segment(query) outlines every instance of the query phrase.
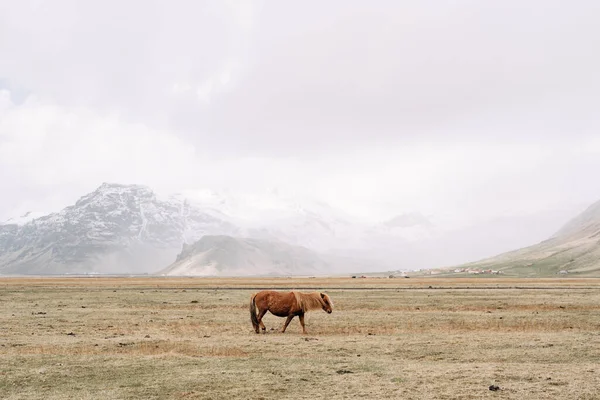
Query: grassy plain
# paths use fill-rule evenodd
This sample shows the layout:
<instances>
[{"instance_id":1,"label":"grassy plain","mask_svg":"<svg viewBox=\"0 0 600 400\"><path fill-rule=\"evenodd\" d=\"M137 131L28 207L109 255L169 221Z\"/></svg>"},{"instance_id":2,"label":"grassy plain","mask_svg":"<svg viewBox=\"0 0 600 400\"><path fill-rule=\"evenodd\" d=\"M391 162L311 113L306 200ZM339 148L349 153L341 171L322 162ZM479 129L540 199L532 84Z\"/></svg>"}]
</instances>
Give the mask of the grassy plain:
<instances>
[{"instance_id":1,"label":"grassy plain","mask_svg":"<svg viewBox=\"0 0 600 400\"><path fill-rule=\"evenodd\" d=\"M528 279L464 278L376 279L318 278L290 279L110 278L0 278L0 399L351 399L600 399L600 279ZM326 291L336 304L332 315L315 310L306 315L308 335L302 335L296 318L283 335L277 332L284 320L270 315L265 318L268 334L255 335L249 322L248 302L251 294L261 288L297 289ZM500 390L490 391L489 386L496 385Z\"/></svg>"}]
</instances>

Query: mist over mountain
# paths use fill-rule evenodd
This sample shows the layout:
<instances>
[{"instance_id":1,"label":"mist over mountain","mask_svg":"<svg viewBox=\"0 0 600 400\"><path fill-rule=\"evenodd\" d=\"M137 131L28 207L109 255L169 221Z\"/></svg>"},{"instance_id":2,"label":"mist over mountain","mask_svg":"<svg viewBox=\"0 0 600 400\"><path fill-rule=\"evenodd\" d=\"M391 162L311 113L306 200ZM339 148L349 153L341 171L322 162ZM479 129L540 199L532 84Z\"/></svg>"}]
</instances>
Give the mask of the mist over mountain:
<instances>
[{"instance_id":1,"label":"mist over mountain","mask_svg":"<svg viewBox=\"0 0 600 400\"><path fill-rule=\"evenodd\" d=\"M294 246L307 246L318 251L326 251L345 243L349 246L361 239L359 228L342 219L339 214L324 204L316 202L299 203L297 199L286 197L276 192L269 192L262 196L236 195L211 191L202 191L159 197L150 188L143 186L104 183L96 190L82 197L73 205L58 212L36 218L31 214L4 222L0 227L0 273L9 274L115 273L153 273L164 268L173 262L184 244L192 244L206 235L232 235L282 243L291 252ZM267 266L250 264L240 274L251 274L264 271ZM321 265L320 273L329 273L326 263ZM287 272L285 265L280 272Z\"/></svg>"},{"instance_id":2,"label":"mist over mountain","mask_svg":"<svg viewBox=\"0 0 600 400\"><path fill-rule=\"evenodd\" d=\"M430 268L464 262L506 250L507 246L533 243L555 231L562 219L554 213L492 221L459 229L451 229L437 224L435 216L426 216L418 212L404 213L378 223L368 223L316 200L287 193L280 189L251 194L208 190L190 191L162 197L146 186L105 183L59 212L43 215L31 213L0 223L0 274L121 273L156 273L173 264L184 245L193 245L197 251L192 263L172 268L170 272L207 274L211 272L249 275L258 273L287 274L293 270L324 274L346 272ZM531 241L527 242L522 232L516 235L522 225L530 226ZM206 236L222 238L216 242ZM214 253L220 256L211 262ZM233 253L225 257L228 248Z\"/></svg>"},{"instance_id":3,"label":"mist over mountain","mask_svg":"<svg viewBox=\"0 0 600 400\"><path fill-rule=\"evenodd\" d=\"M303 247L290 245L286 243L249 238L237 238L229 236L215 236L207 235L191 245L185 245L174 263L167 268L158 272L160 275L229 276L266 275L300 275L327 274L332 272L333 265L322 258L315 252Z\"/></svg>"}]
</instances>

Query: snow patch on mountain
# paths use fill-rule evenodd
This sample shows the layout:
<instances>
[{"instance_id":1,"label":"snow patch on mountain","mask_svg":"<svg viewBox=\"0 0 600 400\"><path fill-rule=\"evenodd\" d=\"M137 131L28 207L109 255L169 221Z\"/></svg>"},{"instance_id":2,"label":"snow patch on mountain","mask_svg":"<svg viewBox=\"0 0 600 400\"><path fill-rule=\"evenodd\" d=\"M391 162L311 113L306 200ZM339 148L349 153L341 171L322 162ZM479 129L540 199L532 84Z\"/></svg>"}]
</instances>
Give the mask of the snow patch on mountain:
<instances>
[{"instance_id":1,"label":"snow patch on mountain","mask_svg":"<svg viewBox=\"0 0 600 400\"><path fill-rule=\"evenodd\" d=\"M47 213L41 212L35 212L29 211L17 217L13 217L9 218L4 221L0 222L0 225L12 225L10 224L19 225L23 225L43 216L47 215Z\"/></svg>"}]
</instances>

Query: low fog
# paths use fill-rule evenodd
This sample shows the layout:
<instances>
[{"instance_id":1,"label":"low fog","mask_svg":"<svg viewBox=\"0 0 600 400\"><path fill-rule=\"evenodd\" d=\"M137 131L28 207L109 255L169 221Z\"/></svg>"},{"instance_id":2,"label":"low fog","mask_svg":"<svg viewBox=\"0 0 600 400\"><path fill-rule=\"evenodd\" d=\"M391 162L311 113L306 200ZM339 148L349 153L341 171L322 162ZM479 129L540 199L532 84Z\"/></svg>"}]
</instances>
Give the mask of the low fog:
<instances>
[{"instance_id":1,"label":"low fog","mask_svg":"<svg viewBox=\"0 0 600 400\"><path fill-rule=\"evenodd\" d=\"M378 226L403 215L421 215L436 235L410 240L410 249L385 247L395 258L409 257L414 267L453 265L543 241L588 205L600 199L597 176L600 171L600 78L600 5L595 1L420 1L375 1L286 2L248 1L128 1L0 1L0 223L28 212L49 213L62 209L105 182L147 185L163 195L209 190L241 197L279 189L302 204L327 204L336 214L363 226Z\"/></svg>"}]
</instances>

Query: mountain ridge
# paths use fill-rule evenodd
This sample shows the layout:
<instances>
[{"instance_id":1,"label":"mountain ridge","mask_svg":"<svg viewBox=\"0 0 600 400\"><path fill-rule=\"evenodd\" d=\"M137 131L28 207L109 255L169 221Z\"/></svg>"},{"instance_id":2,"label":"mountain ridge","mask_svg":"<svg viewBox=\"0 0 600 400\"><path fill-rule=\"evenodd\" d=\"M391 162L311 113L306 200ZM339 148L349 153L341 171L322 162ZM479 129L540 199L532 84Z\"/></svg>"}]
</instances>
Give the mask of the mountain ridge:
<instances>
[{"instance_id":1,"label":"mountain ridge","mask_svg":"<svg viewBox=\"0 0 600 400\"><path fill-rule=\"evenodd\" d=\"M546 276L575 274L579 276L600 276L600 201L597 201L569 221L547 239L533 245L503 253L477 261L461 265L466 268L493 268L510 275L521 276Z\"/></svg>"}]
</instances>

